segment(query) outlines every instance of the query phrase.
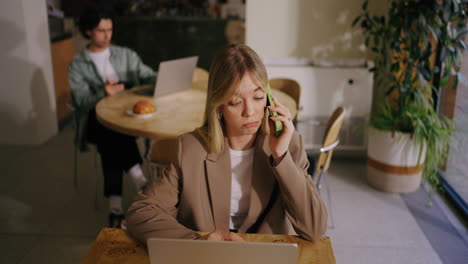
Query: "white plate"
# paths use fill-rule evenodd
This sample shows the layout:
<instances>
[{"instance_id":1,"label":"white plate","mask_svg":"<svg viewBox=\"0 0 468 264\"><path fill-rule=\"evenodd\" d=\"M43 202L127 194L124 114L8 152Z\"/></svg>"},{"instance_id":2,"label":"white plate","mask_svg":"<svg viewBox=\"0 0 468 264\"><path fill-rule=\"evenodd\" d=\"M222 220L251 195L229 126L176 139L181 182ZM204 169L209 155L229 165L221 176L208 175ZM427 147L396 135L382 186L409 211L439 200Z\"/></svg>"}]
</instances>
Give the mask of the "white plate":
<instances>
[{"instance_id":1,"label":"white plate","mask_svg":"<svg viewBox=\"0 0 468 264\"><path fill-rule=\"evenodd\" d=\"M143 114L138 114L133 111L133 109L129 109L126 111L126 115L127 114L134 117L142 118L146 118L150 117L154 114L155 114L156 111L155 111L151 113Z\"/></svg>"}]
</instances>

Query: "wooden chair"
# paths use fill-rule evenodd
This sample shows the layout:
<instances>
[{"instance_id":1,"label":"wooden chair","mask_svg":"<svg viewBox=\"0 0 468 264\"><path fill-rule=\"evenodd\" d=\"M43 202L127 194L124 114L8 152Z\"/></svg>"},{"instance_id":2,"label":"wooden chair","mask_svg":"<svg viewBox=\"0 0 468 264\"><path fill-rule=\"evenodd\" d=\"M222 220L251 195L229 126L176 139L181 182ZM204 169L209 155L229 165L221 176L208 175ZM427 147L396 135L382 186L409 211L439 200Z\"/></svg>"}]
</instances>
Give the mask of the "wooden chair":
<instances>
[{"instance_id":1,"label":"wooden chair","mask_svg":"<svg viewBox=\"0 0 468 264\"><path fill-rule=\"evenodd\" d=\"M322 177L323 177L327 191L327 195L329 207L329 212L331 223L331 228L334 228L334 222L331 205L332 205L331 197L326 175L329 168L332 156L334 149L338 146L339 142L338 136L345 116L345 111L343 107L338 107L331 116L328 121L323 140L322 145L316 166L316 170L315 174L317 175L316 185L317 185L319 194L322 187L321 184Z\"/></svg>"},{"instance_id":2,"label":"wooden chair","mask_svg":"<svg viewBox=\"0 0 468 264\"><path fill-rule=\"evenodd\" d=\"M301 90L300 84L296 81L292 79L284 78L274 78L269 80L270 86L272 89L276 89L281 91L287 94L292 97L295 101L296 102L297 110L299 110L299 104L300 100ZM296 122L297 120L297 114L293 117L293 121Z\"/></svg>"},{"instance_id":3,"label":"wooden chair","mask_svg":"<svg viewBox=\"0 0 468 264\"><path fill-rule=\"evenodd\" d=\"M152 172L153 180L159 175L161 175L164 168L168 167L171 162L177 158L177 147L176 149L177 142L177 138L170 138L166 139L157 140L152 144L150 158L150 164L152 168Z\"/></svg>"},{"instance_id":4,"label":"wooden chair","mask_svg":"<svg viewBox=\"0 0 468 264\"><path fill-rule=\"evenodd\" d=\"M206 70L202 68L197 67L194 71L192 82L195 89L206 90L207 90L208 86L208 84L209 72Z\"/></svg>"}]
</instances>

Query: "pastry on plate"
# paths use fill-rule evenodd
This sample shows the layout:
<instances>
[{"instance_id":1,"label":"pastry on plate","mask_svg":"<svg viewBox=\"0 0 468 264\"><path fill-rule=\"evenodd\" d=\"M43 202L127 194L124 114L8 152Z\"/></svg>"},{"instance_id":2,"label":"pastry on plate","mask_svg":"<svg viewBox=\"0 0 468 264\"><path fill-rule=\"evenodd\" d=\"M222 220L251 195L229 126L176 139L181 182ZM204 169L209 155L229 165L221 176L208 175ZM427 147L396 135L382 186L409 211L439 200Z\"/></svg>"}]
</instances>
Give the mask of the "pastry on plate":
<instances>
[{"instance_id":1,"label":"pastry on plate","mask_svg":"<svg viewBox=\"0 0 468 264\"><path fill-rule=\"evenodd\" d=\"M133 112L136 114L147 114L152 113L156 110L154 104L148 100L140 100L134 104L133 108Z\"/></svg>"}]
</instances>

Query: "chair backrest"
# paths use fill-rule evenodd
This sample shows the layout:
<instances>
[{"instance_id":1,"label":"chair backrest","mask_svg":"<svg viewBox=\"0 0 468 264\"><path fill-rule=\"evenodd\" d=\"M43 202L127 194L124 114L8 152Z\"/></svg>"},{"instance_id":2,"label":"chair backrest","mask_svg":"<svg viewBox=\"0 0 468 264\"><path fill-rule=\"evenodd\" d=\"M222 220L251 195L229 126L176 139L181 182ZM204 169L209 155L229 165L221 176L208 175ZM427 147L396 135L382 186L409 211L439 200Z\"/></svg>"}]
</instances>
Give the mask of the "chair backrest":
<instances>
[{"instance_id":1,"label":"chair backrest","mask_svg":"<svg viewBox=\"0 0 468 264\"><path fill-rule=\"evenodd\" d=\"M206 70L202 68L196 67L194 71L192 82L195 89L206 90L207 90L208 86L208 84L209 72Z\"/></svg>"},{"instance_id":2,"label":"chair backrest","mask_svg":"<svg viewBox=\"0 0 468 264\"><path fill-rule=\"evenodd\" d=\"M344 107L338 107L333 113L329 119L327 125L322 144L322 149L327 147L335 143L338 139L339 132L341 128L344 119L345 111ZM318 159L316 168L316 172L319 173L323 171L325 172L328 170L333 152L334 148L325 151L321 151Z\"/></svg>"},{"instance_id":3,"label":"chair backrest","mask_svg":"<svg viewBox=\"0 0 468 264\"><path fill-rule=\"evenodd\" d=\"M161 175L163 169L168 166L171 162L177 158L177 138L170 138L168 139L164 139L158 140L153 143L151 148L150 161L153 162L157 169L157 175Z\"/></svg>"},{"instance_id":4,"label":"chair backrest","mask_svg":"<svg viewBox=\"0 0 468 264\"><path fill-rule=\"evenodd\" d=\"M299 104L301 92L301 88L299 83L296 81L292 79L284 78L274 78L269 80L270 86L271 88L279 90L287 94L292 97L295 101L296 102L297 110L299 109ZM297 113L295 117L294 118L294 122L297 118Z\"/></svg>"}]
</instances>

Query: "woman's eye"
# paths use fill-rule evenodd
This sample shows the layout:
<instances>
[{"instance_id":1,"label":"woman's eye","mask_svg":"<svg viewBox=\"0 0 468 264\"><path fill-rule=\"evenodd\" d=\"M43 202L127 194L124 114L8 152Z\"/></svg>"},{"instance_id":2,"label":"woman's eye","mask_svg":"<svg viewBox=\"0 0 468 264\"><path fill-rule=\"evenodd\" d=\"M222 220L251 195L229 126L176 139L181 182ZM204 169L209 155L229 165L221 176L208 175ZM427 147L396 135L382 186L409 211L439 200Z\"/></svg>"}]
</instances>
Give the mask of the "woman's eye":
<instances>
[{"instance_id":1,"label":"woman's eye","mask_svg":"<svg viewBox=\"0 0 468 264\"><path fill-rule=\"evenodd\" d=\"M264 96L260 96L262 97L256 97L253 99L258 100L263 100L264 98Z\"/></svg>"},{"instance_id":2,"label":"woman's eye","mask_svg":"<svg viewBox=\"0 0 468 264\"><path fill-rule=\"evenodd\" d=\"M235 102L231 101L230 100L229 105L234 106L240 104L240 101L233 101Z\"/></svg>"}]
</instances>

